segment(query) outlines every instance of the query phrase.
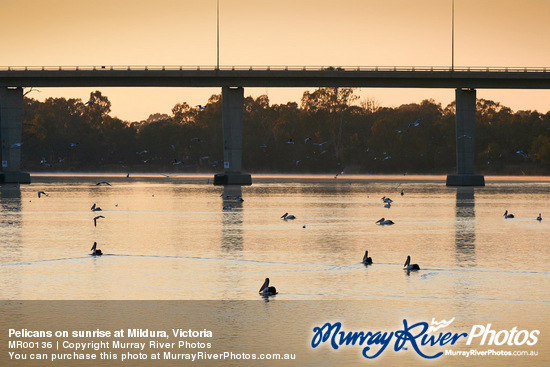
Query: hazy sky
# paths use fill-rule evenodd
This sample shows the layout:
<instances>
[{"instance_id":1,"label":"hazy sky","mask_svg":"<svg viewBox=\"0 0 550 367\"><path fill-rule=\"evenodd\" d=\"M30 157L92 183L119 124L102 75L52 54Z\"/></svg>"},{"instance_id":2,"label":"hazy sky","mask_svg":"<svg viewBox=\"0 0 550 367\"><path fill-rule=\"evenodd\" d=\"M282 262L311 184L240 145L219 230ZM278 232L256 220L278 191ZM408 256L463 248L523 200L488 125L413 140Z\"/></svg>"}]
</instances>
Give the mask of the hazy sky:
<instances>
[{"instance_id":1,"label":"hazy sky","mask_svg":"<svg viewBox=\"0 0 550 367\"><path fill-rule=\"evenodd\" d=\"M451 18L452 0L220 0L220 66L268 66L451 66ZM189 66L212 66L216 64L216 0L0 0L0 66L180 65ZM550 67L550 0L455 0L455 66ZM170 113L175 103L186 101L192 105L206 103L209 95L221 92L216 88L100 88L112 103L112 114L126 120L143 120L153 113ZM382 106L395 106L431 98L445 105L454 100L454 90L361 88L358 93L363 97L375 99ZM545 113L550 109L550 91L506 91L478 90L478 98L492 99L516 110L533 108ZM256 96L267 93L272 103L299 101L304 89L276 88L246 88L244 94ZM96 88L44 88L28 96L42 100L50 96L87 98Z\"/></svg>"}]
</instances>

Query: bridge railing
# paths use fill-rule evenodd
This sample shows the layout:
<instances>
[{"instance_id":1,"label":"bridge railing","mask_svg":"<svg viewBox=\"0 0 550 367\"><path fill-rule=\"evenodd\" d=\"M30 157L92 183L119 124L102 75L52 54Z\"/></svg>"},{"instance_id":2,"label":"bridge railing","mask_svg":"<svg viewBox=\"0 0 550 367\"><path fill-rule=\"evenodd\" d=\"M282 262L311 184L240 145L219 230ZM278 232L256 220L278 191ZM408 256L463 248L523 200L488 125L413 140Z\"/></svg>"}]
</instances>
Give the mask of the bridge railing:
<instances>
[{"instance_id":1,"label":"bridge railing","mask_svg":"<svg viewBox=\"0 0 550 367\"><path fill-rule=\"evenodd\" d=\"M427 66L283 66L279 65L271 66L247 66L243 65L229 66L222 66L218 69L214 66L210 65L202 66L178 66L170 65L166 66L158 65L100 65L98 66L0 66L0 71L161 71L165 70L174 71L191 71L198 70L213 71L217 70L226 71L306 71L367 72L461 72L502 72L511 72L515 73L522 72L550 72L550 67L481 67L477 66L471 67Z\"/></svg>"}]
</instances>

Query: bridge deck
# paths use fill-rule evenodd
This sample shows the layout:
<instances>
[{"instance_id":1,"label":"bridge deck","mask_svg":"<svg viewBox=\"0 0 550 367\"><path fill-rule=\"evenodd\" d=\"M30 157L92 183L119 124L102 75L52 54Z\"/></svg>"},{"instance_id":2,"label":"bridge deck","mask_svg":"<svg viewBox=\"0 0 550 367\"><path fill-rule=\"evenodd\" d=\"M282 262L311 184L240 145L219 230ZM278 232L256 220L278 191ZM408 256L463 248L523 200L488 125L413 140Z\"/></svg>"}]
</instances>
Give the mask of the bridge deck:
<instances>
[{"instance_id":1,"label":"bridge deck","mask_svg":"<svg viewBox=\"0 0 550 367\"><path fill-rule=\"evenodd\" d=\"M154 66L76 66L72 67L0 67L0 86L9 87L222 87L226 86L253 87L374 87L397 88L482 88L505 89L550 89L550 68L482 68L464 67L451 69L447 67L263 67L233 67L216 69L212 67Z\"/></svg>"}]
</instances>

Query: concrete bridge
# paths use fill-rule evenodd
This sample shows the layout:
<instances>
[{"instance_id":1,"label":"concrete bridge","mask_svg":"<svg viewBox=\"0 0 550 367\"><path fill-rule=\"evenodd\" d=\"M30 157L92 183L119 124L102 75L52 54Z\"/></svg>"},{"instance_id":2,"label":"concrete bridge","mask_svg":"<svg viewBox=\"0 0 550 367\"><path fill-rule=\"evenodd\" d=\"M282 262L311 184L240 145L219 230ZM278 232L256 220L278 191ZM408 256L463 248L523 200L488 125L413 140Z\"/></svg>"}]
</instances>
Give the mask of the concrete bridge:
<instances>
[{"instance_id":1,"label":"concrete bridge","mask_svg":"<svg viewBox=\"0 0 550 367\"><path fill-rule=\"evenodd\" d=\"M222 108L224 136L224 173L216 175L213 183L221 185L251 185L251 176L241 172L242 152L242 128L244 87L370 87L393 88L452 88L456 90L457 174L447 176L447 185L458 186L475 186L484 185L484 177L474 173L474 156L476 97L476 89L550 89L550 68L483 68L463 67L459 68L439 67L259 67L241 66L217 68L212 67L154 66L114 66L28 67L0 67L0 127L2 171L0 175L0 182L30 182L30 174L20 172L20 149L22 126L23 87L222 87ZM460 139L466 135L469 139Z\"/></svg>"}]
</instances>

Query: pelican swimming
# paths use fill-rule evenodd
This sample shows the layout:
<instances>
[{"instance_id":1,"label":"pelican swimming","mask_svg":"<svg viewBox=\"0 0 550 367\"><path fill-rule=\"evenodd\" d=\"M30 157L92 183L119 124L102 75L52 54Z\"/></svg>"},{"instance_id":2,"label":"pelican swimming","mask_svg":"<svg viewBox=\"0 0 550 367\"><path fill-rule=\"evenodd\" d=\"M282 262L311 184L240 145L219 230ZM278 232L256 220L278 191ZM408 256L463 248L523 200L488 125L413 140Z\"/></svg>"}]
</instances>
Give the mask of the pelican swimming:
<instances>
[{"instance_id":1,"label":"pelican swimming","mask_svg":"<svg viewBox=\"0 0 550 367\"><path fill-rule=\"evenodd\" d=\"M364 256L362 261L364 263L362 264L369 265L373 263L372 261L372 258L370 257L368 257L368 250L366 250Z\"/></svg>"},{"instance_id":2,"label":"pelican swimming","mask_svg":"<svg viewBox=\"0 0 550 367\"><path fill-rule=\"evenodd\" d=\"M275 287L271 286L269 286L269 282L270 282L269 278L266 278L265 281L261 287L259 291L259 293L263 296L268 296L275 295L279 292L277 292Z\"/></svg>"},{"instance_id":3,"label":"pelican swimming","mask_svg":"<svg viewBox=\"0 0 550 367\"><path fill-rule=\"evenodd\" d=\"M539 215L536 219L537 220L540 222L541 220L542 222L542 217L540 212Z\"/></svg>"},{"instance_id":4,"label":"pelican swimming","mask_svg":"<svg viewBox=\"0 0 550 367\"><path fill-rule=\"evenodd\" d=\"M289 215L288 212L286 213L282 216L281 215L281 219L286 220L293 220L297 218L293 215Z\"/></svg>"},{"instance_id":5,"label":"pelican swimming","mask_svg":"<svg viewBox=\"0 0 550 367\"><path fill-rule=\"evenodd\" d=\"M95 202L91 208L91 211L101 211L103 210L99 207L95 205L97 204Z\"/></svg>"},{"instance_id":6,"label":"pelican swimming","mask_svg":"<svg viewBox=\"0 0 550 367\"><path fill-rule=\"evenodd\" d=\"M387 221L383 216L382 218L375 222L378 223L380 225L393 225L394 223L393 221L388 219Z\"/></svg>"},{"instance_id":7,"label":"pelican swimming","mask_svg":"<svg viewBox=\"0 0 550 367\"><path fill-rule=\"evenodd\" d=\"M512 218L514 218L514 215L510 213L509 215L507 209L504 214L505 219Z\"/></svg>"},{"instance_id":8,"label":"pelican swimming","mask_svg":"<svg viewBox=\"0 0 550 367\"><path fill-rule=\"evenodd\" d=\"M384 195L384 197L382 197L382 201L386 203L390 203L390 204L394 201L388 197L387 199Z\"/></svg>"},{"instance_id":9,"label":"pelican swimming","mask_svg":"<svg viewBox=\"0 0 550 367\"><path fill-rule=\"evenodd\" d=\"M97 220L101 218L105 218L104 216L100 215L98 216L97 216L93 218L94 224L94 226L97 226Z\"/></svg>"},{"instance_id":10,"label":"pelican swimming","mask_svg":"<svg viewBox=\"0 0 550 367\"><path fill-rule=\"evenodd\" d=\"M410 256L407 256L407 259L404 265L404 270L411 271L421 270L418 264L410 264Z\"/></svg>"},{"instance_id":11,"label":"pelican swimming","mask_svg":"<svg viewBox=\"0 0 550 367\"><path fill-rule=\"evenodd\" d=\"M96 243L95 241L90 251L92 251L92 255L95 256L100 256L102 255L102 251L100 249L96 249L97 245L97 241Z\"/></svg>"}]
</instances>

